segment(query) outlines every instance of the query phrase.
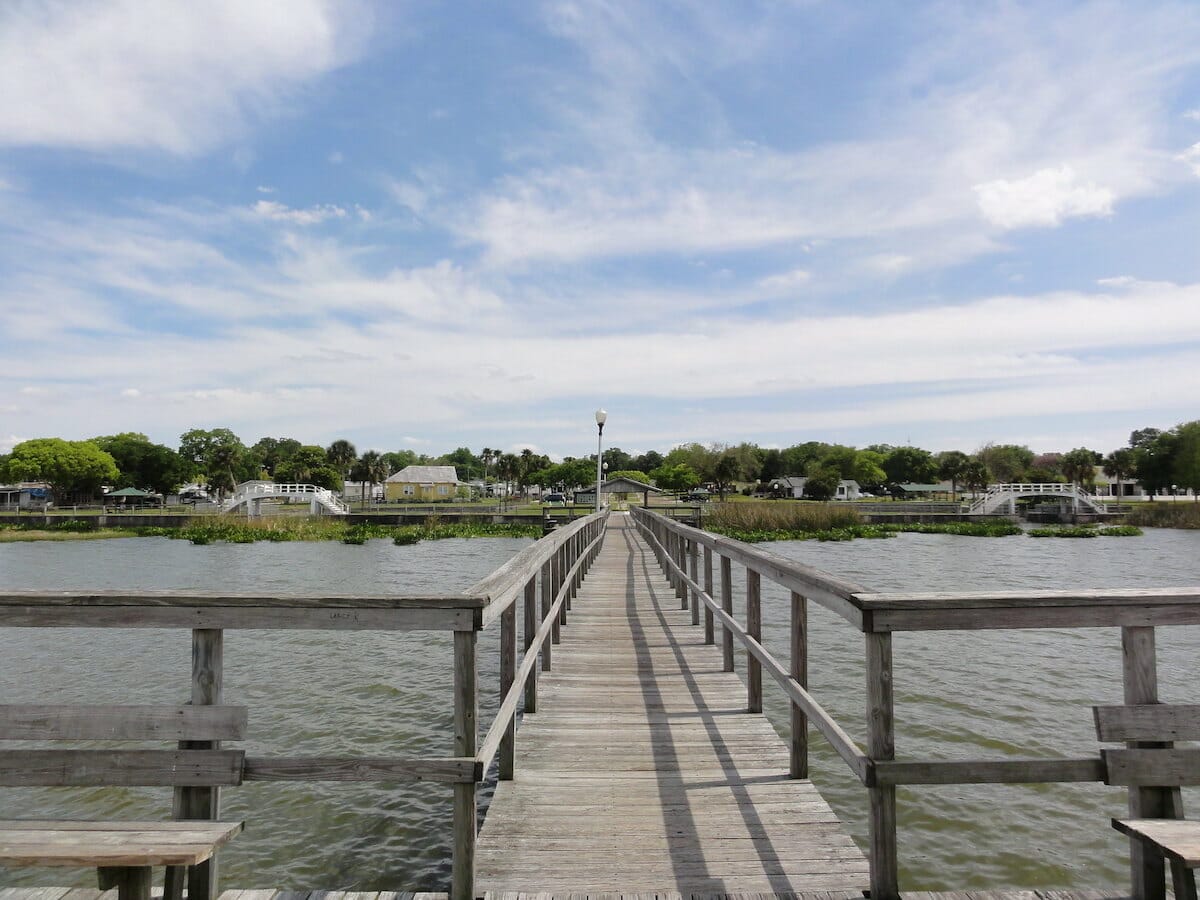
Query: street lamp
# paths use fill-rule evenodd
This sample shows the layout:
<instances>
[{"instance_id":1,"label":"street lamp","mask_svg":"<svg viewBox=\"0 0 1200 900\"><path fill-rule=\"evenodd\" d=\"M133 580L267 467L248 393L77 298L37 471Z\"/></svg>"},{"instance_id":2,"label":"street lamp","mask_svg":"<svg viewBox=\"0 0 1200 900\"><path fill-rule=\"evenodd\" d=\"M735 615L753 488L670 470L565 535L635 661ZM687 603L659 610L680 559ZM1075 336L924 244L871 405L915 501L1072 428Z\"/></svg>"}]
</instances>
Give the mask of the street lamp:
<instances>
[{"instance_id":1,"label":"street lamp","mask_svg":"<svg viewBox=\"0 0 1200 900\"><path fill-rule=\"evenodd\" d=\"M595 418L598 428L598 442L596 476L596 491L595 506L597 513L601 505L601 490L603 474L602 469L602 438L603 428L607 418L607 412L602 408L596 410L595 414Z\"/></svg>"}]
</instances>

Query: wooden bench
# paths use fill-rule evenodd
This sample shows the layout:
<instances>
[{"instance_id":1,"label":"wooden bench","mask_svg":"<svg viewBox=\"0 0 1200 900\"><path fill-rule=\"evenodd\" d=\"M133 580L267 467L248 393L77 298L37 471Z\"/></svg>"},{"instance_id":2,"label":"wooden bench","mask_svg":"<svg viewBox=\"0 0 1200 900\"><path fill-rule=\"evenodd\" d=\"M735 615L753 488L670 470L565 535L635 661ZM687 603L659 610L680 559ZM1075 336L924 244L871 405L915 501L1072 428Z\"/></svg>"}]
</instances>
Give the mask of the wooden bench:
<instances>
[{"instance_id":1,"label":"wooden bench","mask_svg":"<svg viewBox=\"0 0 1200 900\"><path fill-rule=\"evenodd\" d=\"M1103 742L1127 742L1126 749L1102 749L1107 784L1130 787L1130 819L1112 819L1113 827L1130 836L1134 872L1133 885L1134 897L1152 900L1165 896L1165 861L1169 861L1176 900L1197 900L1194 868L1200 867L1200 821L1185 821L1180 786L1200 785L1200 748L1175 748L1174 740L1200 741L1200 705L1152 705L1094 706L1097 736Z\"/></svg>"},{"instance_id":2,"label":"wooden bench","mask_svg":"<svg viewBox=\"0 0 1200 900\"><path fill-rule=\"evenodd\" d=\"M218 787L241 784L244 770L244 751L218 749L220 741L244 739L247 715L244 707L210 706L82 706L0 705L0 741L179 741L179 749L0 749L0 786L160 786L176 788L175 812L177 820L209 818L192 813L201 806L215 812ZM168 866L163 900L181 900L185 871L191 883L190 896L198 897L197 884L209 895L214 890L207 877L216 850L243 829L243 823L200 821L61 821L28 819L0 821L0 865L91 866L98 869L100 889L117 888L120 900L149 900L152 866Z\"/></svg>"}]
</instances>

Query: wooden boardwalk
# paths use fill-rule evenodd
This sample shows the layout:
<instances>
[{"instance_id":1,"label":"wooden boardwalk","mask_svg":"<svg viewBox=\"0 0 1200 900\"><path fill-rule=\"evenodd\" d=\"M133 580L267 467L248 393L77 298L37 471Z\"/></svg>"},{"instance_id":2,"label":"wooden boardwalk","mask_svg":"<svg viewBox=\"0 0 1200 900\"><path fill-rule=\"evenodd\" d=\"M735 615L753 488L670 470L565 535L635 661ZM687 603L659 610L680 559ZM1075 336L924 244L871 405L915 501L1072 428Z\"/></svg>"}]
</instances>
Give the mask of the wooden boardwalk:
<instances>
[{"instance_id":1,"label":"wooden boardwalk","mask_svg":"<svg viewBox=\"0 0 1200 900\"><path fill-rule=\"evenodd\" d=\"M662 574L652 554L626 516L613 515L603 549L575 599L554 658L553 672L541 678L537 714L526 716L519 730L515 780L499 783L480 835L476 869L478 892L594 892L716 894L848 891L859 895L868 882L867 861L809 780L789 779L789 751L763 715L746 713L746 689L736 674L723 672L719 646L708 646Z\"/></svg>"}]
</instances>

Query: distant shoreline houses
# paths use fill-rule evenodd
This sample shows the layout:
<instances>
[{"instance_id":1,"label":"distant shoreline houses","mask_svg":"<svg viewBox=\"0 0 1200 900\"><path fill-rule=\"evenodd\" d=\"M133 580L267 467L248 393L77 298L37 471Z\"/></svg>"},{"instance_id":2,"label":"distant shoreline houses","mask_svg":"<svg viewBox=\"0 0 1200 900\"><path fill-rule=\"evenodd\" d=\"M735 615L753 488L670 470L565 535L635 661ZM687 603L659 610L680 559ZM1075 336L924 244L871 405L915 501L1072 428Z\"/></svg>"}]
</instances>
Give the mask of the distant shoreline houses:
<instances>
[{"instance_id":1,"label":"distant shoreline houses","mask_svg":"<svg viewBox=\"0 0 1200 900\"><path fill-rule=\"evenodd\" d=\"M410 465L390 476L384 483L384 500L390 502L447 501L456 498L460 483L455 466L417 465Z\"/></svg>"}]
</instances>

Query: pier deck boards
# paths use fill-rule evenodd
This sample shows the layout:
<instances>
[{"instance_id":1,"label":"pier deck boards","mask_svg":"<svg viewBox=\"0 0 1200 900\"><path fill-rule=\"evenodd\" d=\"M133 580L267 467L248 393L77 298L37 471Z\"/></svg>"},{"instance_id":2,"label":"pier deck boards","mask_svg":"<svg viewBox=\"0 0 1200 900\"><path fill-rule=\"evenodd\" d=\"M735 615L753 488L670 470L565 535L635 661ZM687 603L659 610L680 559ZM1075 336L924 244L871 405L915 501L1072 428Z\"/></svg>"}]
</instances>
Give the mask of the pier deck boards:
<instances>
[{"instance_id":1,"label":"pier deck boards","mask_svg":"<svg viewBox=\"0 0 1200 900\"><path fill-rule=\"evenodd\" d=\"M810 781L788 778L788 749L762 714L747 714L746 688L736 674L723 672L719 646L708 646L662 574L652 554L626 517L613 515L603 549L575 599L550 674L542 673L537 714L526 716L519 731L515 781L499 783L479 839L477 889L515 897L515 893L680 892L684 895L829 891L859 894L868 884L867 861Z\"/></svg>"}]
</instances>

